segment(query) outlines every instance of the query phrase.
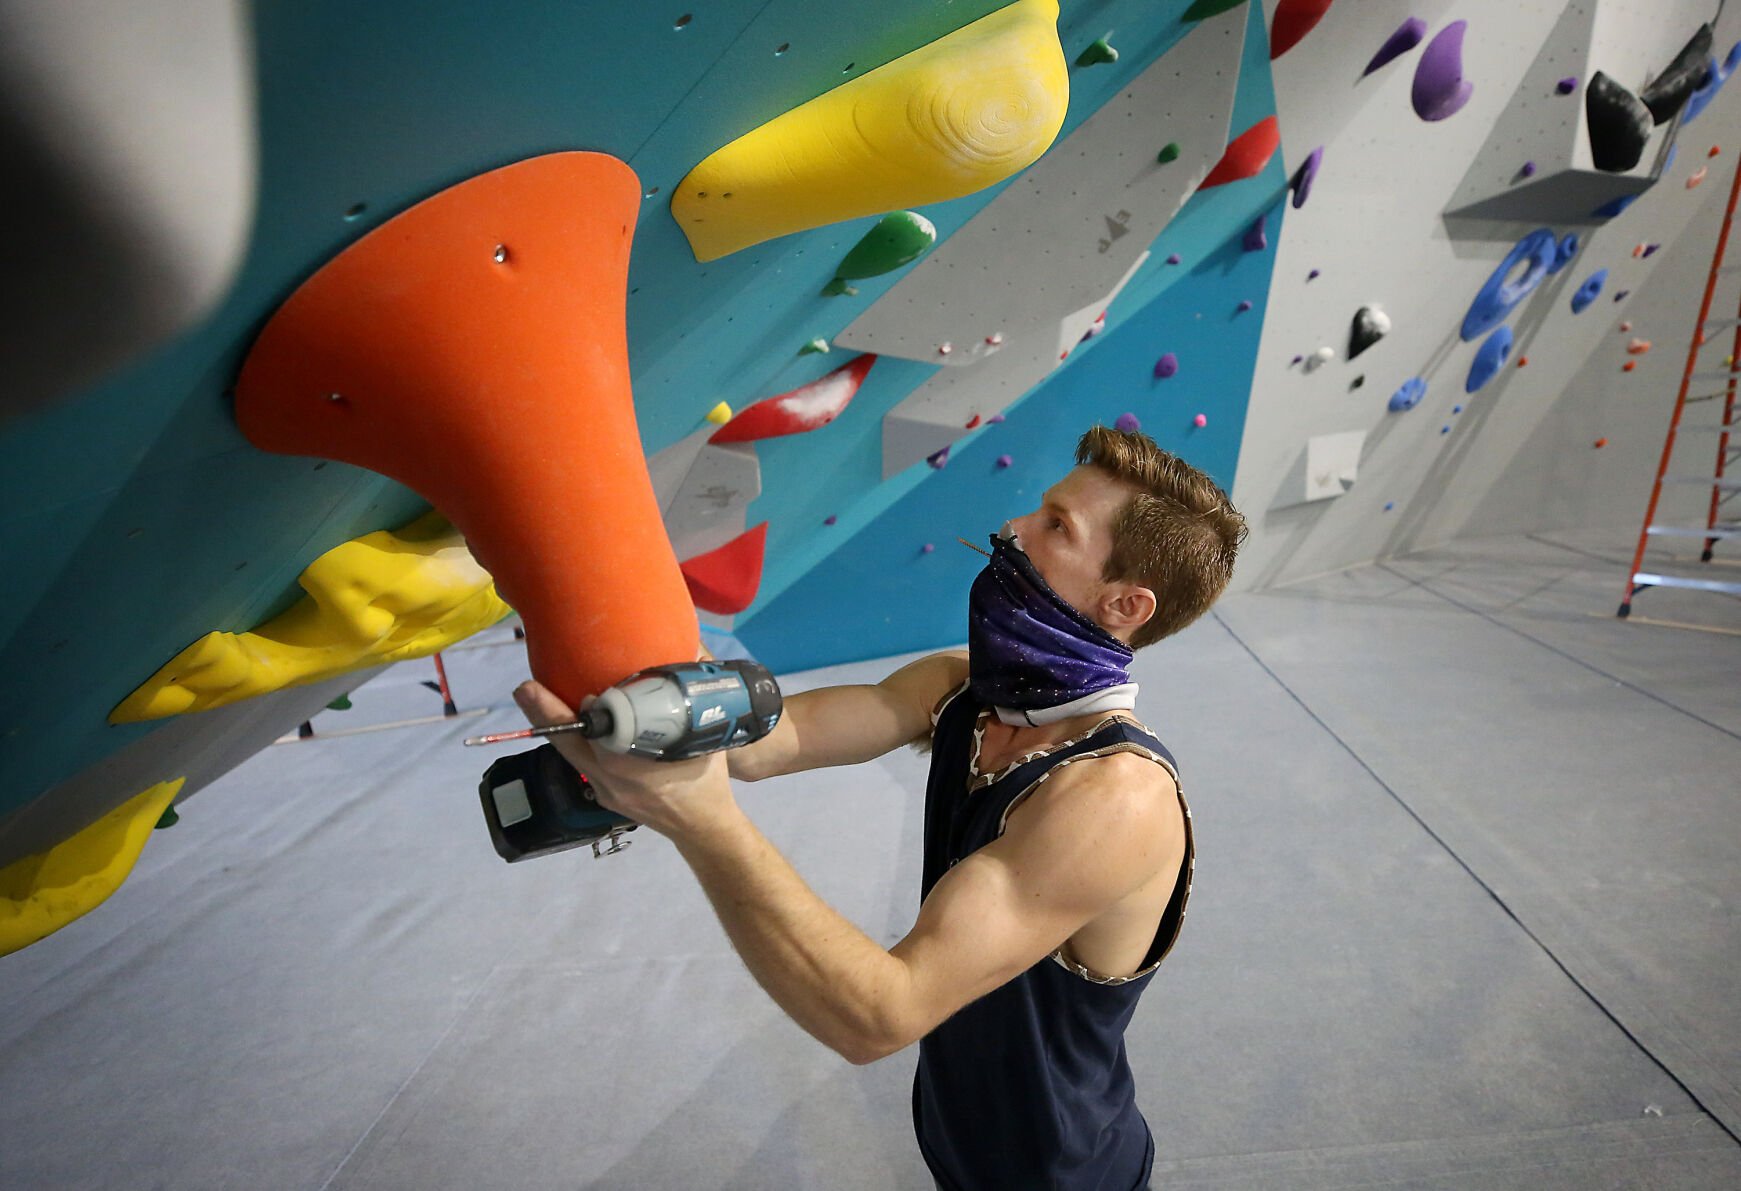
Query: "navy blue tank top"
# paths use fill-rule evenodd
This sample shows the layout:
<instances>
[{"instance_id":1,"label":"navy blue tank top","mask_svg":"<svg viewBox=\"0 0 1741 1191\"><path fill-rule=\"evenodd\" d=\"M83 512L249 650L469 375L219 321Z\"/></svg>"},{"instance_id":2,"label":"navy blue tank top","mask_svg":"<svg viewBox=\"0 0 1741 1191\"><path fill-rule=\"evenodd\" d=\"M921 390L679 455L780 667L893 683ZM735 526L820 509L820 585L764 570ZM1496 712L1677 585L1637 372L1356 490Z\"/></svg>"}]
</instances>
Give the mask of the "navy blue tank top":
<instances>
[{"instance_id":1,"label":"navy blue tank top","mask_svg":"<svg viewBox=\"0 0 1741 1191\"><path fill-rule=\"evenodd\" d=\"M1180 792L1186 831L1185 860L1144 962L1134 976L1106 978L1080 965L1062 948L1001 987L963 1008L922 1039L911 1104L920 1151L944 1191L1129 1191L1146 1186L1154 1159L1153 1137L1137 1106L1123 1035L1140 996L1179 935L1195 864L1190 812ZM1129 720L1112 719L1058 746L1020 758L995 775L975 775L983 713L992 714L964 682L934 713L933 754L926 797L922 899L953 864L999 837L1010 812L1047 774L1075 758L1133 750L1165 766L1177 782L1176 763L1158 739Z\"/></svg>"}]
</instances>

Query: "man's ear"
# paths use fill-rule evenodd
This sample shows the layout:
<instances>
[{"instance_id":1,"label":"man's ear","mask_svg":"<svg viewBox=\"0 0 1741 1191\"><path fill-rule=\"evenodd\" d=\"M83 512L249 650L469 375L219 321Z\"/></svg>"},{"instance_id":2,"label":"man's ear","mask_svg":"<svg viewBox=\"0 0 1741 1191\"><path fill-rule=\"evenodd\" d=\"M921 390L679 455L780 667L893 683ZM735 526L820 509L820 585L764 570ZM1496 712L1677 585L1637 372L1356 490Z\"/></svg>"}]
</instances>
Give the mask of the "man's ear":
<instances>
[{"instance_id":1,"label":"man's ear","mask_svg":"<svg viewBox=\"0 0 1741 1191\"><path fill-rule=\"evenodd\" d=\"M1158 609L1158 602L1152 590L1141 586L1131 585L1123 588L1121 593L1108 601L1107 606L1115 623L1114 628L1136 630L1152 618Z\"/></svg>"}]
</instances>

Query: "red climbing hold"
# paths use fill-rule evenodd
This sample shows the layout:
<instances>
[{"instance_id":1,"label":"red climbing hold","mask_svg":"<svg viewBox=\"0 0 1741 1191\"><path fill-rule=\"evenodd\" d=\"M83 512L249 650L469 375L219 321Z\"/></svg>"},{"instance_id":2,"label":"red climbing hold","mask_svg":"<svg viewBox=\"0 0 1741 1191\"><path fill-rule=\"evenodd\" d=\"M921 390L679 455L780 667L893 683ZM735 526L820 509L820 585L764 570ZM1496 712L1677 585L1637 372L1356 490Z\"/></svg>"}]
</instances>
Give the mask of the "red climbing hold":
<instances>
[{"instance_id":1,"label":"red climbing hold","mask_svg":"<svg viewBox=\"0 0 1741 1191\"><path fill-rule=\"evenodd\" d=\"M1271 115L1246 130L1227 146L1223 156L1200 185L1199 191L1254 176L1264 169L1279 146L1279 127L1276 115Z\"/></svg>"},{"instance_id":2,"label":"red climbing hold","mask_svg":"<svg viewBox=\"0 0 1741 1191\"><path fill-rule=\"evenodd\" d=\"M849 404L877 357L873 354L864 354L818 379L781 395L756 402L739 413L709 438L711 444L747 442L816 430L834 420Z\"/></svg>"},{"instance_id":3,"label":"red climbing hold","mask_svg":"<svg viewBox=\"0 0 1741 1191\"><path fill-rule=\"evenodd\" d=\"M1623 371L1630 372L1636 368L1636 360L1628 360L1623 366Z\"/></svg>"},{"instance_id":4,"label":"red climbing hold","mask_svg":"<svg viewBox=\"0 0 1741 1191\"><path fill-rule=\"evenodd\" d=\"M1270 59L1275 60L1292 48L1314 28L1331 6L1332 0L1280 0L1273 18L1270 34Z\"/></svg>"},{"instance_id":5,"label":"red climbing hold","mask_svg":"<svg viewBox=\"0 0 1741 1191\"><path fill-rule=\"evenodd\" d=\"M696 608L718 615L732 615L742 611L752 603L759 588L763 568L767 522L763 522L716 549L680 562L681 571Z\"/></svg>"},{"instance_id":6,"label":"red climbing hold","mask_svg":"<svg viewBox=\"0 0 1741 1191\"><path fill-rule=\"evenodd\" d=\"M1605 437L1597 439L1594 443L1594 447L1598 449L1605 447L1608 441Z\"/></svg>"}]
</instances>

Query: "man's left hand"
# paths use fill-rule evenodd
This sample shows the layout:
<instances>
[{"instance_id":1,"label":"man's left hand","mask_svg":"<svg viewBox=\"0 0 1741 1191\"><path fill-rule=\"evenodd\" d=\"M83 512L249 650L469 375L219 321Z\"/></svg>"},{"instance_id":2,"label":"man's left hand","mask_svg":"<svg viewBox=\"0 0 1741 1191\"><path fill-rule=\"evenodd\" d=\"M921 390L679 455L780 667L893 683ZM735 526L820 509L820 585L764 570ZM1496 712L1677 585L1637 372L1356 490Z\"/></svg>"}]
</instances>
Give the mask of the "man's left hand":
<instances>
[{"instance_id":1,"label":"man's left hand","mask_svg":"<svg viewBox=\"0 0 1741 1191\"><path fill-rule=\"evenodd\" d=\"M730 785L726 758L722 750L681 761L654 761L599 748L577 731L559 734L549 738L564 758L589 780L600 805L672 839L712 829L738 811ZM559 697L536 681L530 679L514 690L515 700L534 727L573 723L579 717Z\"/></svg>"}]
</instances>

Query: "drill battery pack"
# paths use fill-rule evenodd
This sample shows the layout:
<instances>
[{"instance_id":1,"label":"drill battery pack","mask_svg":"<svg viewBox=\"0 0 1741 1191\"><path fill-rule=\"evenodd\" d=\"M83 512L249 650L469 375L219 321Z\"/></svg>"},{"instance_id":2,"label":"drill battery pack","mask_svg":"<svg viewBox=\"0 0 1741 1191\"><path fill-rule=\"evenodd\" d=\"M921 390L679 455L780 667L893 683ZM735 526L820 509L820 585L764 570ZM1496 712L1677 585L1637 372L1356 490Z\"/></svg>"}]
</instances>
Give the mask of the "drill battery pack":
<instances>
[{"instance_id":1,"label":"drill battery pack","mask_svg":"<svg viewBox=\"0 0 1741 1191\"><path fill-rule=\"evenodd\" d=\"M595 856L614 853L629 846L620 836L639 825L599 805L588 781L549 743L531 751L500 758L485 771L479 787L482 806L495 849L508 863L553 853L592 843ZM609 841L609 847L601 852L600 841Z\"/></svg>"}]
</instances>

